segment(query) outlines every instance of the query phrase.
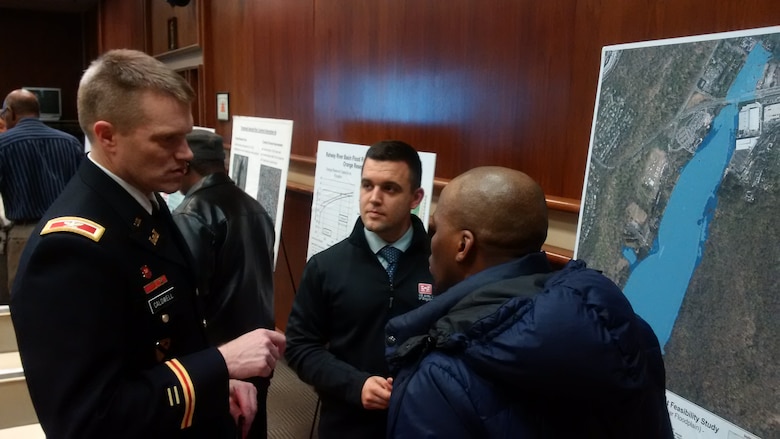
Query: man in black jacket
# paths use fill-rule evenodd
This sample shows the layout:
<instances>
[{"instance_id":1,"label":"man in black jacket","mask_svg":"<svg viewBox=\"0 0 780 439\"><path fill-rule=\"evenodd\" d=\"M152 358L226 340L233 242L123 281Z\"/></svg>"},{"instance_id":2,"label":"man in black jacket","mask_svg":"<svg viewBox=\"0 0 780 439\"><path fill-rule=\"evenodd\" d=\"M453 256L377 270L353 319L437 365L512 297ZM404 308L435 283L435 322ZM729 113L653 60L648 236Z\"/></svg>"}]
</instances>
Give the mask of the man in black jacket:
<instances>
[{"instance_id":1,"label":"man in black jacket","mask_svg":"<svg viewBox=\"0 0 780 439\"><path fill-rule=\"evenodd\" d=\"M428 270L429 239L421 221L409 212L422 202L421 163L417 152L408 144L398 141L382 141L369 148L362 170L360 194L360 216L348 238L311 257L306 266L287 325L288 349L286 359L302 380L314 386L322 401L319 431L319 438L379 438L385 435L388 403L392 389L392 382L384 358L384 326L389 319L413 309L431 298L432 278Z\"/></svg>"},{"instance_id":2,"label":"man in black jacket","mask_svg":"<svg viewBox=\"0 0 780 439\"><path fill-rule=\"evenodd\" d=\"M261 205L233 183L225 172L225 156L222 137L206 130L196 129L186 137L193 154L180 189L186 197L173 213L174 221L181 231L195 259L197 271L201 276L201 299L205 316L209 322L206 333L212 345L218 346L248 331L259 328L274 329L273 302L273 260L274 228L271 218ZM270 379L257 377L249 380L257 387L258 411L248 435L252 438L265 438L267 434L266 402Z\"/></svg>"}]
</instances>

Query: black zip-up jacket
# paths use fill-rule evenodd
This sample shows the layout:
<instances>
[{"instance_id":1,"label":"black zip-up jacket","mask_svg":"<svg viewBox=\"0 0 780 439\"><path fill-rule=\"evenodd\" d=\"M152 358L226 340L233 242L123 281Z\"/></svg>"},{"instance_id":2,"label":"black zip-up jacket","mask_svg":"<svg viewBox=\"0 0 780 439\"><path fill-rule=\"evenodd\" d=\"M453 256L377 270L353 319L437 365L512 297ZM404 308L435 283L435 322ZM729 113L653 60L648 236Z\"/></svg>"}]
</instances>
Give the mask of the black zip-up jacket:
<instances>
[{"instance_id":1,"label":"black zip-up jacket","mask_svg":"<svg viewBox=\"0 0 780 439\"><path fill-rule=\"evenodd\" d=\"M255 200L234 184L225 173L215 173L205 177L192 187L183 201L173 212L173 218L185 239L195 259L197 272L202 280L200 295L207 321L206 330L210 343L216 345L225 343L249 331L259 328L274 329L273 282L273 252L275 236L272 220L264 208Z\"/></svg>"},{"instance_id":2,"label":"black zip-up jacket","mask_svg":"<svg viewBox=\"0 0 780 439\"><path fill-rule=\"evenodd\" d=\"M206 334L211 345L218 346L256 328L274 329L273 270L275 233L271 218L259 202L249 196L224 173L215 173L205 177L192 187L183 201L173 213L173 218L185 239L194 257L201 287L199 296L206 319ZM270 378L254 377L246 380L257 387L258 410L248 437L265 437L267 428L266 399Z\"/></svg>"},{"instance_id":3,"label":"black zip-up jacket","mask_svg":"<svg viewBox=\"0 0 780 439\"><path fill-rule=\"evenodd\" d=\"M428 269L430 242L422 223L416 216L412 216L413 236L411 246L400 256L393 285L389 283L385 269L371 250L365 237L364 225L359 218L350 236L332 247L311 257L305 268L300 286L286 328L287 346L285 354L289 364L303 381L314 386L322 401L319 437L359 438L384 437L387 417L386 410L364 410L361 403L361 390L367 378L374 375L388 377L389 372L384 357L384 326L390 318L406 313L424 303L433 281Z\"/></svg>"}]
</instances>

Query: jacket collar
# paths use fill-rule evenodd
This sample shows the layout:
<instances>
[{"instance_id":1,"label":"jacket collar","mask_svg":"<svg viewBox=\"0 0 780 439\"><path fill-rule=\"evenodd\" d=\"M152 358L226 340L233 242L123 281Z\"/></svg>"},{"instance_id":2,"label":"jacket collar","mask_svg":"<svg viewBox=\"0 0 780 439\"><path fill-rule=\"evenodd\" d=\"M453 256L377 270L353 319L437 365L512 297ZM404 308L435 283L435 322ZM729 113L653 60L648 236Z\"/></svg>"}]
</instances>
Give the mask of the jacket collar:
<instances>
[{"instance_id":1,"label":"jacket collar","mask_svg":"<svg viewBox=\"0 0 780 439\"><path fill-rule=\"evenodd\" d=\"M415 250L422 248L425 252L430 253L430 241L424 226L421 220L416 215L410 214L413 232L411 243L406 251ZM359 216L348 239L351 244L364 249L370 252L374 253L371 249L365 235L365 226Z\"/></svg>"},{"instance_id":2,"label":"jacket collar","mask_svg":"<svg viewBox=\"0 0 780 439\"><path fill-rule=\"evenodd\" d=\"M437 296L427 304L407 313L391 319L386 326L386 333L400 342L416 335L427 334L437 320L443 317L456 305L473 292L483 286L504 280L531 274L550 271L549 263L544 252L536 252L518 259L486 269L469 277Z\"/></svg>"},{"instance_id":3,"label":"jacket collar","mask_svg":"<svg viewBox=\"0 0 780 439\"><path fill-rule=\"evenodd\" d=\"M225 173L221 172L217 172L208 175L202 178L190 188L190 190L184 195L189 196L193 194L202 189L203 189L223 184L231 184L233 183L229 176Z\"/></svg>"},{"instance_id":4,"label":"jacket collar","mask_svg":"<svg viewBox=\"0 0 780 439\"><path fill-rule=\"evenodd\" d=\"M188 250L184 241L174 224L165 202L159 194L155 193L155 197L160 207L160 217L154 220L139 202L119 184L90 160L83 160L78 172L85 184L101 197L101 202L110 207L126 225L129 239L144 248L176 263L187 266L192 266ZM152 237L157 234L157 238Z\"/></svg>"}]
</instances>

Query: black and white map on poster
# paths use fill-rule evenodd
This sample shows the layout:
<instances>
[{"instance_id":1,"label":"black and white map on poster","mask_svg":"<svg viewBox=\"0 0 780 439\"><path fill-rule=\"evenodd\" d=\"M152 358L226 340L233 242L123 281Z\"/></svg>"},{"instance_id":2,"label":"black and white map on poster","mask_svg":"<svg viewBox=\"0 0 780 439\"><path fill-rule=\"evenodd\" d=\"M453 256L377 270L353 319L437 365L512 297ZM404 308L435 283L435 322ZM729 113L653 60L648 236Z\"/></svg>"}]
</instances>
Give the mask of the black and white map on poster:
<instances>
[{"instance_id":1,"label":"black and white map on poster","mask_svg":"<svg viewBox=\"0 0 780 439\"><path fill-rule=\"evenodd\" d=\"M359 200L362 165L368 146L364 145L324 141L319 140L316 161L314 188L311 213L309 239L307 250L307 259L349 236L360 213ZM411 212L420 218L427 230L431 206L436 154L428 152L418 152L422 166L421 186L424 192L423 201Z\"/></svg>"},{"instance_id":2,"label":"black and white map on poster","mask_svg":"<svg viewBox=\"0 0 780 439\"><path fill-rule=\"evenodd\" d=\"M676 438L780 438L780 326L777 319L780 308L780 229L777 218L780 204L780 27L604 47L575 252L575 256L586 261L590 267L601 270L622 287L637 313L651 324L662 346L667 375L668 407Z\"/></svg>"},{"instance_id":3,"label":"black and white map on poster","mask_svg":"<svg viewBox=\"0 0 780 439\"><path fill-rule=\"evenodd\" d=\"M291 148L293 121L255 117L233 116L232 138L229 162L231 179L248 194L259 201L272 218L275 230L274 263L276 263L281 235L282 222Z\"/></svg>"}]
</instances>

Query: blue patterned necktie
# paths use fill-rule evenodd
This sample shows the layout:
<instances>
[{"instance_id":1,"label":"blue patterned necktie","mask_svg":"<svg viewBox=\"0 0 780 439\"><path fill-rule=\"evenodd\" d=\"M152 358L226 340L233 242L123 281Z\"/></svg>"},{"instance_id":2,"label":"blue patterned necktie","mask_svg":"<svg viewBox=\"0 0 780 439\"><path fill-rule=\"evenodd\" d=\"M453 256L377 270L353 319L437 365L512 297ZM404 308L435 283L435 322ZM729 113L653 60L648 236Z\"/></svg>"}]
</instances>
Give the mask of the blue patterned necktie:
<instances>
[{"instance_id":1,"label":"blue patterned necktie","mask_svg":"<svg viewBox=\"0 0 780 439\"><path fill-rule=\"evenodd\" d=\"M388 263L386 269L390 281L393 281L395 272L397 265L398 260L402 251L392 246L389 245L384 247L378 251L379 255L383 257Z\"/></svg>"}]
</instances>

